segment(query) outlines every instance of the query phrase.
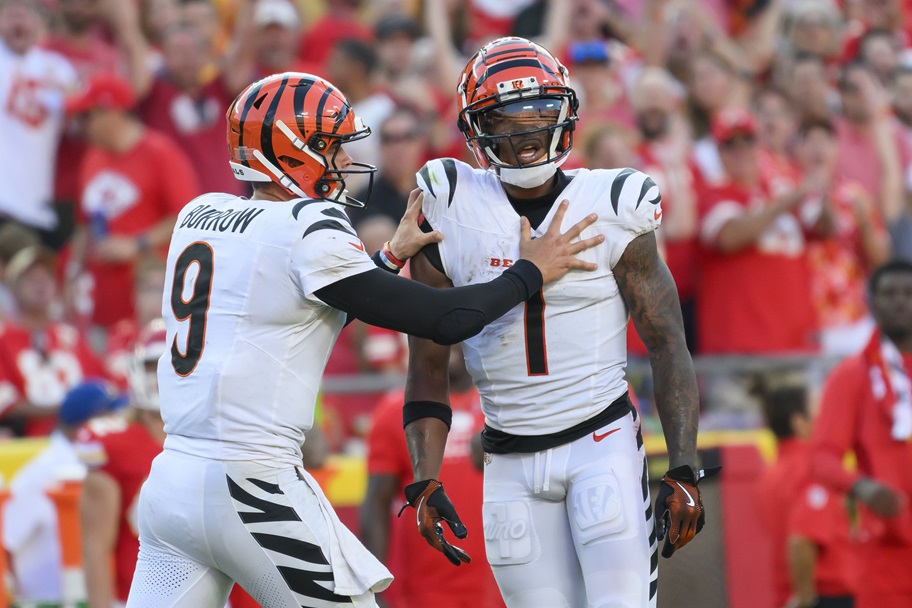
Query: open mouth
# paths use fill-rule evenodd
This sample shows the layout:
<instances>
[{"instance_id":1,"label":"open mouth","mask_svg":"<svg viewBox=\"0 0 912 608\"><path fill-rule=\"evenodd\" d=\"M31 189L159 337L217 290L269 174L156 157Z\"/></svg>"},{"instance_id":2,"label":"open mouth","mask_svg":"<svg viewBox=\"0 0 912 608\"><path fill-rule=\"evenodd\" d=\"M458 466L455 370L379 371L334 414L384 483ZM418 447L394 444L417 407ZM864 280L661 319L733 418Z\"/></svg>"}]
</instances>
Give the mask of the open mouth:
<instances>
[{"instance_id":1,"label":"open mouth","mask_svg":"<svg viewBox=\"0 0 912 608\"><path fill-rule=\"evenodd\" d=\"M544 150L540 143L535 141L526 141L515 146L515 150L517 161L520 166L527 165L537 162L542 157Z\"/></svg>"}]
</instances>

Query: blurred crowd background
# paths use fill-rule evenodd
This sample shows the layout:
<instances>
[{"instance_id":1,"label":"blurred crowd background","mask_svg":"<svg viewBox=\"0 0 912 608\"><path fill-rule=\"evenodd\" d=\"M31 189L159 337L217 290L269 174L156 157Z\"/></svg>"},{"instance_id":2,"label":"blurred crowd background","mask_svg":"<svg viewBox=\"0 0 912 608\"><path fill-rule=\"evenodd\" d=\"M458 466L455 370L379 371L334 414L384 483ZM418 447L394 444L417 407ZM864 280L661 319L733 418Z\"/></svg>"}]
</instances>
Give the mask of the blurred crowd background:
<instances>
[{"instance_id":1,"label":"blurred crowd background","mask_svg":"<svg viewBox=\"0 0 912 608\"><path fill-rule=\"evenodd\" d=\"M237 93L254 80L277 71L306 71L325 77L343 91L374 135L346 147L353 158L380 167L368 207L350 215L367 249L376 250L393 234L422 163L444 155L474 163L456 124L456 83L466 60L484 43L505 34L529 37L552 51L567 66L580 103L573 153L563 169L633 167L652 175L663 195L660 247L678 287L687 334L700 377L705 428L761 428L764 416L747 380L758 371L788 368L803 374L813 393L834 361L864 349L874 328L865 297L870 270L892 258L912 258L912 0L0 0L0 361L0 433L7 437L43 436L99 413L85 404L59 414L66 395L85 380L99 378L126 392L137 339L161 313L166 251L176 213L193 197L211 190L246 195L246 183L234 180L228 165L224 112ZM329 451L364 456L377 404L402 385L408 344L404 336L355 322L344 330L327 367L320 426ZM645 348L630 328L630 377L649 430L657 434ZM465 455L479 422L476 403L458 443ZM385 415L396 426L395 403ZM391 485L377 503L391 500Z\"/></svg>"},{"instance_id":2,"label":"blurred crowd background","mask_svg":"<svg viewBox=\"0 0 912 608\"><path fill-rule=\"evenodd\" d=\"M690 348L699 356L842 356L862 349L873 327L865 303L865 281L871 269L889 258L912 256L912 8L907 0L332 0L3 0L0 4L0 160L6 177L0 195L0 317L0 425L13 435L47 433L66 390L82 377L102 375L124 386L124 363L140 328L159 314L164 273L163 260L175 213L195 195L212 190L246 194L227 165L224 112L237 92L262 75L289 70L313 71L340 87L375 135L349 146L353 158L380 166L370 205L351 216L366 245L378 248L393 232L423 161L446 155L473 162L456 125L456 82L467 57L493 37L514 34L534 39L562 58L581 101L573 154L564 169L634 167L650 174L663 192L662 250L679 289ZM327 370L328 377L403 371L406 342L396 334L356 324L345 330ZM327 417L335 449L366 433L364 417L378 397L374 394L328 396ZM730 393L727 381L707 382L706 395ZM748 209L734 233L720 229L740 209ZM646 355L641 342L631 335L631 358Z\"/></svg>"}]
</instances>

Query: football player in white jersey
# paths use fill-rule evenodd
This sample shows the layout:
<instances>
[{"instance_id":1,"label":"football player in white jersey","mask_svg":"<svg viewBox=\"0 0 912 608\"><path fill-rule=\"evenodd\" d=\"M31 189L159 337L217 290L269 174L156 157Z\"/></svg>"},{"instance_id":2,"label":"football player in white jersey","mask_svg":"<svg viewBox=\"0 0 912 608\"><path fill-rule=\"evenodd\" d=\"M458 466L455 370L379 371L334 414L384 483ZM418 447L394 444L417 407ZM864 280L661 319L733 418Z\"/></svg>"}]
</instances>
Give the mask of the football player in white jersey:
<instances>
[{"instance_id":1,"label":"football player in white jersey","mask_svg":"<svg viewBox=\"0 0 912 608\"><path fill-rule=\"evenodd\" d=\"M371 259L349 223L342 204L362 204L346 197L345 177L358 171L373 176L374 167L353 162L341 146L371 133L355 115L343 94L325 80L308 74L284 73L262 79L245 89L228 109L228 141L234 175L255 185L252 199L211 192L192 201L179 214L170 244L163 309L169 347L159 361L158 376L166 442L142 490L138 510L141 549L127 605L131 607L222 607L234 580L265 608L309 606L376 606L372 593L388 586L392 576L341 523L313 478L301 466L303 434L313 425L314 404L324 366L347 316L448 344L465 339L571 269L595 271L595 264L575 257L604 237L577 238L597 218L593 213L562 234L557 227L538 242L526 230L520 260L513 269L487 284L440 292L394 275L404 259L440 236L423 234L417 224L421 198L417 190L392 242Z\"/></svg>"},{"instance_id":2,"label":"football player in white jersey","mask_svg":"<svg viewBox=\"0 0 912 608\"><path fill-rule=\"evenodd\" d=\"M667 557L691 540L704 524L696 457L698 395L691 358L686 348L674 281L657 252L655 234L662 214L661 197L653 179L633 169L563 171L559 168L571 150L577 100L564 66L542 47L521 38L501 38L486 45L470 59L459 84L459 126L481 169L451 159L432 160L418 174L427 225L445 238L412 260L412 277L434 287L464 286L490 280L516 264L520 242L517 232L522 216L530 219L535 237L594 212L600 217L582 236L604 234L605 242L581 255L599 266L593 273L572 272L541 290L464 343L466 363L481 396L486 425L482 438L485 451L484 529L487 557L509 608L655 607L659 539L666 538L662 553ZM444 416L434 414L447 409L447 346L412 338L404 417L416 482L406 489L407 503L417 508L419 532L456 565L468 557L444 538L441 521L447 521L458 539L466 533L437 479L448 428ZM662 481L654 519L648 492L646 465L637 415L628 398L625 375L627 322L630 316L649 349L658 410L663 424L671 468ZM572 201L566 217L557 215L559 199Z\"/></svg>"}]
</instances>

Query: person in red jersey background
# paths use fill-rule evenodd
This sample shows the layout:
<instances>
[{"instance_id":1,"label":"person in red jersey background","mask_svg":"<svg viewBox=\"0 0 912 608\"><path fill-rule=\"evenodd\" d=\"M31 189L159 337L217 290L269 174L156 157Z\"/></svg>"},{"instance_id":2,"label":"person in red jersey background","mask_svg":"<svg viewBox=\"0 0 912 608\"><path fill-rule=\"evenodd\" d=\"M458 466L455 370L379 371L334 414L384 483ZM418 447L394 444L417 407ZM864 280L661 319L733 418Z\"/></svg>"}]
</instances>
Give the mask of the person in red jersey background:
<instances>
[{"instance_id":1,"label":"person in red jersey background","mask_svg":"<svg viewBox=\"0 0 912 608\"><path fill-rule=\"evenodd\" d=\"M130 373L130 384L132 417L116 416L96 419L80 431L77 450L89 470L84 482L80 508L82 524L83 557L88 601L90 608L109 608L117 602L125 603L128 596L139 549L136 509L141 486L148 475L153 460L161 451L165 435L160 414L156 375L157 360L167 349L163 322L159 319L144 328L136 349ZM109 567L113 555L114 571Z\"/></svg>"},{"instance_id":2,"label":"person in red jersey background","mask_svg":"<svg viewBox=\"0 0 912 608\"><path fill-rule=\"evenodd\" d=\"M102 366L81 334L75 327L55 320L53 311L57 293L56 278L56 255L51 251L38 245L21 250L12 257L6 269L6 279L12 291L16 311L14 317L0 324L0 412L3 424L12 428L14 433L34 436L47 435L54 428L57 411L68 390L89 376L103 377Z\"/></svg>"},{"instance_id":3,"label":"person in red jersey background","mask_svg":"<svg viewBox=\"0 0 912 608\"><path fill-rule=\"evenodd\" d=\"M727 180L718 186L709 189L701 202L699 239L703 249L701 273L697 289L697 308L698 346L703 354L813 351L817 323L811 300L804 229L796 213L797 207L817 186L809 180L787 195L775 197L760 173L756 122L745 110L731 108L720 113L713 123L713 136L718 145Z\"/></svg>"},{"instance_id":4,"label":"person in red jersey background","mask_svg":"<svg viewBox=\"0 0 912 608\"><path fill-rule=\"evenodd\" d=\"M772 545L776 608L852 608L854 590L857 584L857 566L850 531L849 512L843 494L832 492L811 478L809 461L812 418L808 410L808 395L804 385L787 381L778 387L768 381L758 381L754 389L762 403L767 425L776 437L778 456L757 482L755 495L761 523Z\"/></svg>"},{"instance_id":5,"label":"person in red jersey background","mask_svg":"<svg viewBox=\"0 0 912 608\"><path fill-rule=\"evenodd\" d=\"M869 303L877 327L864 351L846 359L831 372L825 383L820 410L812 439L813 474L831 490L851 494L861 505L861 540L858 551L860 584L856 595L858 608L906 608L912 605L912 580L908 575L908 566L912 561L912 510L909 500L912 495L912 318L912 261L894 260L875 269L869 282ZM857 469L852 473L843 468L843 456L853 450L857 459Z\"/></svg>"},{"instance_id":6,"label":"person in red jersey background","mask_svg":"<svg viewBox=\"0 0 912 608\"><path fill-rule=\"evenodd\" d=\"M396 582L381 598L388 608L406 608L417 605L433 605L438 608L503 608L491 570L484 557L484 534L472 534L461 543L463 549L477 558L456 570L426 569L423 561L413 559L424 551L425 540L414 533L411 517L395 518L394 514L402 506L400 496L412 479L411 464L402 426L402 405L405 394L400 390L388 394L375 411L368 440L368 483L367 494L360 510L360 536L366 547L387 565L396 577ZM450 402L453 409L453 418L443 459L442 475L459 481L449 492L462 507L463 521L470 529L481 531L483 527L481 514L483 475L472 463L469 444L485 425L479 398L466 369L461 347L451 349L449 366Z\"/></svg>"},{"instance_id":7,"label":"person in red jersey background","mask_svg":"<svg viewBox=\"0 0 912 608\"><path fill-rule=\"evenodd\" d=\"M177 212L189 201L200 193L197 178L187 155L167 136L147 128L128 112L137 101L129 83L115 75L100 75L92 79L84 91L67 101L68 112L84 117L85 133L91 145L82 166L80 204L80 228L74 238L72 264L67 273L70 278L80 275L83 267L92 277L93 324L106 327L133 315L134 304L131 291L122 288L132 282L135 263L143 254L154 253L169 240Z\"/></svg>"}]
</instances>

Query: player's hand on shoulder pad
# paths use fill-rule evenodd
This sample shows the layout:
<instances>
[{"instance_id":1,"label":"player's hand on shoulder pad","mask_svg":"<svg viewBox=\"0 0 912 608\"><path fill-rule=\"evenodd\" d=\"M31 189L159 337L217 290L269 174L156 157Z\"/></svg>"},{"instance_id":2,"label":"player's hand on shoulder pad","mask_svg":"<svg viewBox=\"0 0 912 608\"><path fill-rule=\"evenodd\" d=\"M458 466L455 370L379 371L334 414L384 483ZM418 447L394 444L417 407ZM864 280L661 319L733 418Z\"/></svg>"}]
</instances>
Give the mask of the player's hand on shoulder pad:
<instances>
[{"instance_id":1,"label":"player's hand on shoulder pad","mask_svg":"<svg viewBox=\"0 0 912 608\"><path fill-rule=\"evenodd\" d=\"M656 501L655 511L657 535L658 540L666 539L662 549L662 556L668 558L692 540L702 529L705 523L705 514L698 485L700 479L716 475L722 467L712 467L695 474L693 469L686 464L667 471L661 480L659 492Z\"/></svg>"},{"instance_id":2,"label":"player's hand on shoulder pad","mask_svg":"<svg viewBox=\"0 0 912 608\"><path fill-rule=\"evenodd\" d=\"M426 233L421 230L419 222L424 194L420 189L416 188L411 191L406 210L393 237L390 241L390 251L400 262L415 256L424 246L442 241L442 234L436 230Z\"/></svg>"},{"instance_id":3,"label":"player's hand on shoulder pad","mask_svg":"<svg viewBox=\"0 0 912 608\"><path fill-rule=\"evenodd\" d=\"M467 530L457 514L454 506L444 491L442 483L436 480L428 479L408 485L404 490L407 502L399 512L400 517L406 507L410 506L416 509L418 529L429 545L441 552L452 563L457 566L471 561L470 556L460 548L452 545L445 538L442 522L446 522L456 537L463 540L467 535Z\"/></svg>"},{"instance_id":4,"label":"player's hand on shoulder pad","mask_svg":"<svg viewBox=\"0 0 912 608\"><path fill-rule=\"evenodd\" d=\"M531 236L531 227L527 218L521 217L520 257L534 263L541 273L545 284L559 279L572 269L592 271L598 268L596 264L578 259L576 255L603 242L605 238L602 233L580 241L579 236L583 230L593 224L599 217L595 214L589 214L561 235L560 227L570 201L564 200L560 204L547 232L542 237L533 240Z\"/></svg>"}]
</instances>

